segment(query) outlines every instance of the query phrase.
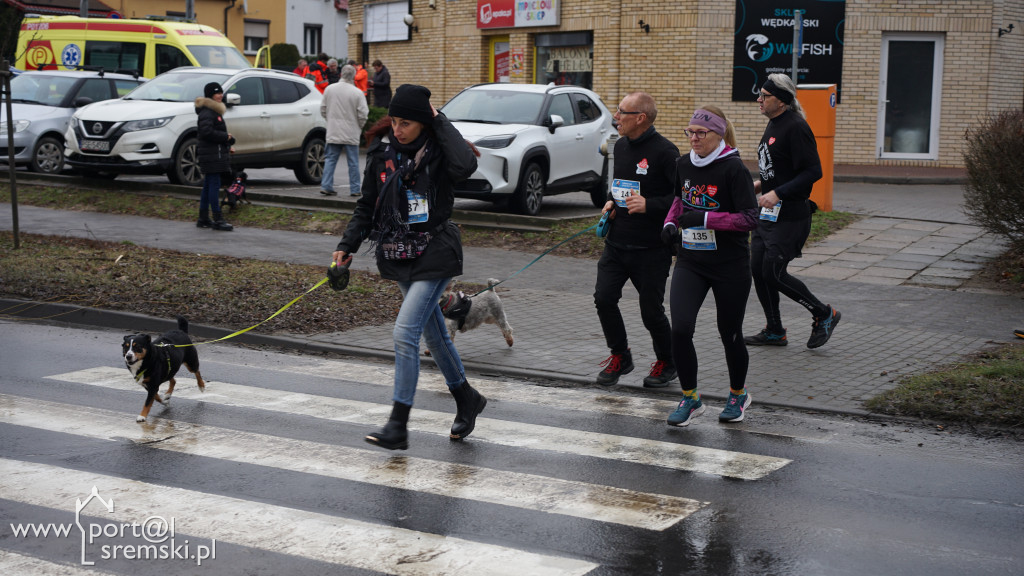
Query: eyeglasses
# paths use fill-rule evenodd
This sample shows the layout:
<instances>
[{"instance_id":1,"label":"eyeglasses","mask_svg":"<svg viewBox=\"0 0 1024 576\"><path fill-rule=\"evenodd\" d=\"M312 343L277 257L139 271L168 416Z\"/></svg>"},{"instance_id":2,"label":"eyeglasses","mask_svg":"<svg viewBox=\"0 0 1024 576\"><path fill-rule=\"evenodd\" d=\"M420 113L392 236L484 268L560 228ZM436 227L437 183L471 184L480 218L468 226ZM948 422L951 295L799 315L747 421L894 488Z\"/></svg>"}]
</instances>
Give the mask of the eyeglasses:
<instances>
[{"instance_id":1,"label":"eyeglasses","mask_svg":"<svg viewBox=\"0 0 1024 576\"><path fill-rule=\"evenodd\" d=\"M772 94L763 92L759 92L758 98L756 99L761 100L766 100L770 97L773 96Z\"/></svg>"},{"instance_id":2,"label":"eyeglasses","mask_svg":"<svg viewBox=\"0 0 1024 576\"><path fill-rule=\"evenodd\" d=\"M641 111L628 111L617 108L616 111L616 115L636 115L644 113Z\"/></svg>"},{"instance_id":3,"label":"eyeglasses","mask_svg":"<svg viewBox=\"0 0 1024 576\"><path fill-rule=\"evenodd\" d=\"M709 131L707 130L694 130L684 129L683 131L686 137L689 138L696 136L698 140L702 140L708 135Z\"/></svg>"}]
</instances>

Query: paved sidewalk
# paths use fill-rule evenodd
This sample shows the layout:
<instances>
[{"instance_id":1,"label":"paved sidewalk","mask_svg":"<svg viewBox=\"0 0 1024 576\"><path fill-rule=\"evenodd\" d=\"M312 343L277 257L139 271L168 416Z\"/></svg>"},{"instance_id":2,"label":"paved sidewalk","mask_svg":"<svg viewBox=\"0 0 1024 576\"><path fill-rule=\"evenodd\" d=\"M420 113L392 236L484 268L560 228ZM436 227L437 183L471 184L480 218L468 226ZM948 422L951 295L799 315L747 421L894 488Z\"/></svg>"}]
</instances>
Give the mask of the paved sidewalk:
<instances>
[{"instance_id":1,"label":"paved sidewalk","mask_svg":"<svg viewBox=\"0 0 1024 576\"><path fill-rule=\"evenodd\" d=\"M747 386L756 402L830 411L863 412L862 401L892 387L901 376L926 370L993 344L1013 340L1012 330L1024 323L1024 298L960 289L964 278L1003 249L1002 244L966 221L960 208L962 196L958 185L899 186L865 183L836 184L834 208L866 215L859 223L808 249L793 266L818 296L842 310L843 319L830 343L813 351L803 345L810 332L811 317L800 307L784 298L782 310L792 344L785 348L752 348ZM456 344L468 369L474 372L548 379L590 387L607 352L591 298L597 262L550 255L498 289L515 332L515 347L507 348L497 327L488 325L456 337ZM198 230L191 224L103 214L51 210L23 206L19 210L21 230L42 234L67 234L171 249L324 265L337 239L320 235L240 228L229 234ZM713 298L710 294L698 318L699 385L706 398L721 399L727 392L727 373L715 322ZM280 345L299 348L314 345L348 353L387 357L392 347L390 324L307 338L281 336ZM640 384L653 358L648 335L641 325L635 292L628 286L622 304L637 369L622 379L619 388L628 387L640 394L679 395L678 382L663 390L644 390ZM464 280L474 282L506 278L534 258L535 254L467 248ZM764 325L760 307L752 290L744 330L753 334ZM11 230L10 205L0 205L0 229ZM357 268L373 269L372 258L356 258Z\"/></svg>"}]
</instances>

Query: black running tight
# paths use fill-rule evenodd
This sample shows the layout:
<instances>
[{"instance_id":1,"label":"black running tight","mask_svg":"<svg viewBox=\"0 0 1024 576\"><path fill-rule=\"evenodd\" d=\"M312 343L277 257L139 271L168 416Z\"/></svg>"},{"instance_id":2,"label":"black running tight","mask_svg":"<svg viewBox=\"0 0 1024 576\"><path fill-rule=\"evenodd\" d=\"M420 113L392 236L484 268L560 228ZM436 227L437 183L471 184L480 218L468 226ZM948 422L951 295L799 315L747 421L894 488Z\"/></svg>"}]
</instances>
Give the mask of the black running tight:
<instances>
[{"instance_id":1,"label":"black running tight","mask_svg":"<svg viewBox=\"0 0 1024 576\"><path fill-rule=\"evenodd\" d=\"M803 282L788 273L787 269L789 261L784 256L770 253L757 235L755 234L751 244L751 268L754 287L765 314L768 330L778 333L784 329L781 318L780 305L780 293L806 308L815 317L824 317L831 311L813 295Z\"/></svg>"},{"instance_id":2,"label":"black running tight","mask_svg":"<svg viewBox=\"0 0 1024 576\"><path fill-rule=\"evenodd\" d=\"M729 384L732 389L743 390L748 367L749 359L742 333L742 325L751 284L749 265L745 259L709 266L677 261L672 278L670 297L673 357L683 390L694 390L697 386L698 361L693 341L697 316L709 290L713 292L716 305L718 331L724 347L729 376Z\"/></svg>"}]
</instances>

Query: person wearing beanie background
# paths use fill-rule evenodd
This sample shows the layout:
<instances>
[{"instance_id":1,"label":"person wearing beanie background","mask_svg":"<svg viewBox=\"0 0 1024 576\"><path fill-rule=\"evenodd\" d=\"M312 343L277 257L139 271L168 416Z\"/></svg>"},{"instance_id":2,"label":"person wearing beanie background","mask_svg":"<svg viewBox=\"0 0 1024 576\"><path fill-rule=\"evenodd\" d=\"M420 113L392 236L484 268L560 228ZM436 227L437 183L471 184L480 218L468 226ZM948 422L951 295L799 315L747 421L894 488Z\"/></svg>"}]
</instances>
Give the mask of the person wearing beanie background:
<instances>
[{"instance_id":1,"label":"person wearing beanie background","mask_svg":"<svg viewBox=\"0 0 1024 576\"><path fill-rule=\"evenodd\" d=\"M788 263L801 255L801 250L810 233L812 204L809 200L813 184L823 176L815 140L796 95L796 87L788 75L771 73L761 89L757 99L760 112L770 119L757 149L760 179L754 182L755 191L761 194L758 201L761 211L757 228L751 239L752 276L756 292L766 317L767 325L759 334L745 338L747 345L785 346L788 342L779 307L781 293L806 308L813 317L812 329L807 348L818 348L828 341L841 318L839 311L817 299L801 281L787 272Z\"/></svg>"},{"instance_id":2,"label":"person wearing beanie background","mask_svg":"<svg viewBox=\"0 0 1024 576\"><path fill-rule=\"evenodd\" d=\"M676 410L669 415L667 423L673 426L685 426L706 410L697 391L698 362L693 340L698 312L710 289L713 293L717 312L718 331L724 347L730 382L730 391L726 406L718 420L725 422L741 422L751 399L744 386L749 360L742 333L742 326L751 285L749 233L757 227L758 205L749 171L740 159L733 126L718 107L706 105L694 112L684 133L690 140L691 152L676 163L675 198L664 223L662 239L667 244L679 247L671 284L670 299L673 356L684 395Z\"/></svg>"},{"instance_id":3,"label":"person wearing beanie background","mask_svg":"<svg viewBox=\"0 0 1024 576\"><path fill-rule=\"evenodd\" d=\"M220 210L219 196L221 172L231 172L230 157L235 140L227 130L223 115L226 111L226 107L223 103L223 88L216 82L205 84L203 97L197 97L195 103L198 131L197 158L199 167L204 176L197 227L230 232L234 227L225 221ZM213 219L209 218L212 209Z\"/></svg>"},{"instance_id":4,"label":"person wearing beanie background","mask_svg":"<svg viewBox=\"0 0 1024 576\"><path fill-rule=\"evenodd\" d=\"M676 375L671 349L671 329L663 304L672 255L670 248L661 243L660 231L673 199L674 166L679 155L677 147L657 132L653 125L657 114L656 102L648 93L633 92L622 99L614 115L620 137L615 144L611 199L606 202L601 213L608 213L610 226L598 267L594 299L600 323L611 355L601 364L605 368L597 375L596 384L608 386L616 384L620 376L632 372L634 365L624 322L618 305L626 282L631 281L638 293L642 321L651 336L656 359L642 385L651 388L664 388Z\"/></svg>"},{"instance_id":5,"label":"person wearing beanie background","mask_svg":"<svg viewBox=\"0 0 1024 576\"><path fill-rule=\"evenodd\" d=\"M453 185L468 178L477 168L477 160L468 144L443 114L437 112L429 101L430 91L422 86L404 84L397 89L389 107L391 128L384 137L373 141L368 152L360 200L331 259L339 266L348 265L364 240L370 240L381 277L396 281L404 298L394 326L395 368L392 412L382 431L365 436L367 442L391 450L408 448L407 424L417 385L420 366L420 339L424 339L456 402L456 415L449 437L461 441L473 431L477 415L484 409L487 400L469 385L460 357L449 336L438 301L452 278L462 274L463 256L459 228L449 220L454 206Z\"/></svg>"}]
</instances>

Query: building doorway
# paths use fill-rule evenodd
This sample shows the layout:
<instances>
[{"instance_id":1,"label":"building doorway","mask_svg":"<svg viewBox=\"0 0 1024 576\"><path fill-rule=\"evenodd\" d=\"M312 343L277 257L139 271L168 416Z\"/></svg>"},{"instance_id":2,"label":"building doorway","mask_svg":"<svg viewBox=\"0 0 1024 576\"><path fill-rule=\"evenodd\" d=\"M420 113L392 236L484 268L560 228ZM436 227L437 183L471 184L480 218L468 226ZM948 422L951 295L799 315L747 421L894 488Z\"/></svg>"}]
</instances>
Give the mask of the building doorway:
<instances>
[{"instance_id":1,"label":"building doorway","mask_svg":"<svg viewBox=\"0 0 1024 576\"><path fill-rule=\"evenodd\" d=\"M878 148L880 158L918 159L938 160L938 133L940 112L944 35L887 34L882 37L882 50L879 91Z\"/></svg>"}]
</instances>

